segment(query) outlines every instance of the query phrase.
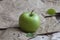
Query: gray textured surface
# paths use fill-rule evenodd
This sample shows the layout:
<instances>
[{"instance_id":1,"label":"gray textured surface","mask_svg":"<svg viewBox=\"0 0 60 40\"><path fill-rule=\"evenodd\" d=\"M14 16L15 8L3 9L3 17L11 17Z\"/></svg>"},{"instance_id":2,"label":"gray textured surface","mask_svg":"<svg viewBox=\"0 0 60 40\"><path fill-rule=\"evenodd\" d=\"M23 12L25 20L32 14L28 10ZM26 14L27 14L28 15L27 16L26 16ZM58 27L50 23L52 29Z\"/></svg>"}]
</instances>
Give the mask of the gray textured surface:
<instances>
[{"instance_id":1,"label":"gray textured surface","mask_svg":"<svg viewBox=\"0 0 60 40\"><path fill-rule=\"evenodd\" d=\"M25 12L25 11L31 11L32 9L35 9L35 11L40 17L41 18L41 25L40 25L40 28L37 30L36 34L49 33L49 32L56 32L56 31L60 31L60 23L56 25L56 23L58 23L58 22L55 17L52 17L52 18L45 18L42 16L42 13L43 15L48 15L46 14L46 11L48 8L54 8L57 12L60 12L60 5L57 6L57 5L54 4L54 5L53 4L48 4L47 5L40 0L3 0L3 1L0 1L0 28L8 28L8 27L18 27L18 19L20 15L22 12ZM25 36L25 33L23 31L22 34L20 32L18 29L17 30L16 29L12 29L10 28L5 31L2 31L0 33L1 34L0 40L15 40L14 38L16 38L16 40L20 40L21 39L21 40L27 40L28 38ZM19 34L19 35L21 34L22 36L18 38L17 36ZM52 40L54 40L53 37L55 37L55 35L52 36ZM16 33L16 35L13 35L14 32ZM45 35L44 36L45 37ZM57 35L57 34L56 34ZM60 34L59 35L60 35ZM48 36L47 36L48 37ZM22 37L23 37L23 38ZM22 38L22 39L21 38ZM25 39L24 39L25 38ZM43 40L44 40L44 39Z\"/></svg>"},{"instance_id":2,"label":"gray textured surface","mask_svg":"<svg viewBox=\"0 0 60 40\"><path fill-rule=\"evenodd\" d=\"M48 36L44 35L42 36L37 36L34 38L29 40L49 40L50 38Z\"/></svg>"},{"instance_id":3,"label":"gray textured surface","mask_svg":"<svg viewBox=\"0 0 60 40\"><path fill-rule=\"evenodd\" d=\"M2 0L4 1L0 1L0 24L1 22L0 27L1 28L14 27L17 25L18 25L18 20L21 13L27 11L31 11L33 9L37 10L35 11L39 13L37 14L40 14L40 8L38 12L38 4L37 6L38 1L36 0Z\"/></svg>"},{"instance_id":4,"label":"gray textured surface","mask_svg":"<svg viewBox=\"0 0 60 40\"><path fill-rule=\"evenodd\" d=\"M4 1L0 1L0 28L4 28L13 27L17 27L18 25L18 20L21 13L27 11L32 11L30 10L35 9L35 12L40 16L41 20L41 24L39 30L36 32L39 34L43 33L52 32L59 31L60 30L59 26L54 26L54 25L57 21L55 17L45 19L41 14L43 14L47 15L46 12L47 9L49 8L53 8L57 10L57 12L60 10L59 7L55 6L50 5L52 6L48 6L42 2L40 1L42 0L2 0Z\"/></svg>"},{"instance_id":5,"label":"gray textured surface","mask_svg":"<svg viewBox=\"0 0 60 40\"><path fill-rule=\"evenodd\" d=\"M26 33L23 32L16 28L8 28L0 38L2 40L28 40L30 38L26 37Z\"/></svg>"},{"instance_id":6,"label":"gray textured surface","mask_svg":"<svg viewBox=\"0 0 60 40\"><path fill-rule=\"evenodd\" d=\"M51 40L60 40L60 32L52 34L52 36Z\"/></svg>"},{"instance_id":7,"label":"gray textured surface","mask_svg":"<svg viewBox=\"0 0 60 40\"><path fill-rule=\"evenodd\" d=\"M37 35L33 38L28 37L26 36L27 34L21 31L17 28L8 28L8 29L4 31L2 35L0 35L0 40L60 40L60 32L55 33L48 35Z\"/></svg>"},{"instance_id":8,"label":"gray textured surface","mask_svg":"<svg viewBox=\"0 0 60 40\"><path fill-rule=\"evenodd\" d=\"M48 32L59 31L60 30L59 27L54 27L53 24L55 23L56 19L52 18L48 19L50 18L46 19L42 17L44 16L40 15L43 13L44 15L46 11L48 8L52 8L50 7L46 5L43 4L45 3L43 3L39 0L2 0L4 1L0 1L0 10L1 8L0 13L0 28L14 27L16 26L17 28L19 16L22 12L27 11L32 11L30 10L35 9L35 12L37 12L41 18L41 23L44 23L42 24L41 25L41 29L40 27L39 33L46 33L46 30ZM57 11L60 10L56 7L53 6L51 7L57 10ZM45 22L43 22L44 20ZM46 20L47 20L48 21L46 21ZM50 20L51 20L51 21L50 22ZM53 20L54 20L54 21L53 22ZM48 23L47 24L47 22L48 22ZM50 25L50 26L49 27L49 25ZM41 30L41 31L40 32L40 30Z\"/></svg>"}]
</instances>

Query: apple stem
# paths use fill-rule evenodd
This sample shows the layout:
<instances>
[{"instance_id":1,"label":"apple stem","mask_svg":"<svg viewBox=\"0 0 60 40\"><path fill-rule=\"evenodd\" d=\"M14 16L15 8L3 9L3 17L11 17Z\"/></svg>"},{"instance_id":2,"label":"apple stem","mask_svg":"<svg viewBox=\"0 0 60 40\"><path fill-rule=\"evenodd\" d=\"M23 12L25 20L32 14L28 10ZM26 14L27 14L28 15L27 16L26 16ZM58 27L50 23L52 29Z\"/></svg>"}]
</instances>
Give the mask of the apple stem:
<instances>
[{"instance_id":1,"label":"apple stem","mask_svg":"<svg viewBox=\"0 0 60 40\"><path fill-rule=\"evenodd\" d=\"M32 10L30 16L32 16L32 13L35 11L33 10Z\"/></svg>"}]
</instances>

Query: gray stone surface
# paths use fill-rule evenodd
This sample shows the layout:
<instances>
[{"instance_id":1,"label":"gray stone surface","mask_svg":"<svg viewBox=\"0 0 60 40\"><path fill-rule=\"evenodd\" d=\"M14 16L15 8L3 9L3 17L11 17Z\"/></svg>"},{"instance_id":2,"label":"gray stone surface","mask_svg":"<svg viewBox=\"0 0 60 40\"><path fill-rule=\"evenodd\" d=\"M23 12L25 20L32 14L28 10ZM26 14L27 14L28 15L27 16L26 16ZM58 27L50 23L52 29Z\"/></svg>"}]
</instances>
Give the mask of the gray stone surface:
<instances>
[{"instance_id":1,"label":"gray stone surface","mask_svg":"<svg viewBox=\"0 0 60 40\"><path fill-rule=\"evenodd\" d=\"M8 28L0 38L2 40L28 40L29 38L30 37L26 37L26 33L23 32L16 28Z\"/></svg>"},{"instance_id":2,"label":"gray stone surface","mask_svg":"<svg viewBox=\"0 0 60 40\"><path fill-rule=\"evenodd\" d=\"M42 2L43 2L48 5L51 5L60 6L60 0L42 0ZM47 4L47 3L48 3L49 4Z\"/></svg>"},{"instance_id":3,"label":"gray stone surface","mask_svg":"<svg viewBox=\"0 0 60 40\"><path fill-rule=\"evenodd\" d=\"M58 20L57 21L55 17L52 17L52 18L44 18L44 16L43 15L45 15L45 16L49 14L46 14L46 11L48 8L53 8L56 9L57 12L60 12L60 1L58 1L58 3L56 4L56 2L53 0L54 2L52 2L51 3L44 0L44 1L41 0L3 0L3 1L0 1L0 28L8 28L7 30L0 30L0 40L60 40L60 32L49 35L38 35L38 36L35 36L35 38L29 39L29 37L26 37L26 33L23 32L20 30L16 28L8 28L8 27L18 27L18 19L21 14L21 13L26 11L31 11L32 9L35 9L35 12L40 16L41 19L41 25L40 25L40 28L37 30L36 34L51 33L52 32L60 31L60 23L58 23ZM52 1L52 0L49 0ZM53 5L53 4L55 4ZM57 5L57 4L59 4ZM45 2L44 2L45 1ZM47 5L46 5L47 4ZM43 15L42 15L43 14ZM58 24L57 24L58 23Z\"/></svg>"},{"instance_id":4,"label":"gray stone surface","mask_svg":"<svg viewBox=\"0 0 60 40\"><path fill-rule=\"evenodd\" d=\"M52 34L52 36L51 40L60 40L60 32Z\"/></svg>"},{"instance_id":5,"label":"gray stone surface","mask_svg":"<svg viewBox=\"0 0 60 40\"><path fill-rule=\"evenodd\" d=\"M3 35L1 32L0 39L1 40L60 40L60 32L55 33L48 35L50 34L44 35L45 34L41 35L37 35L33 38L28 37L25 35L28 35L17 28L9 28L3 32Z\"/></svg>"},{"instance_id":6,"label":"gray stone surface","mask_svg":"<svg viewBox=\"0 0 60 40\"><path fill-rule=\"evenodd\" d=\"M4 34L5 30L0 30L0 37Z\"/></svg>"},{"instance_id":7,"label":"gray stone surface","mask_svg":"<svg viewBox=\"0 0 60 40\"><path fill-rule=\"evenodd\" d=\"M55 17L49 18L45 18L41 15L44 14L42 15L47 15L46 12L46 11L48 8L52 8L56 9L57 12L60 12L60 6L51 5L51 3L49 6L44 3L40 0L2 0L4 1L0 1L0 28L4 28L13 27L18 27L18 21L19 17L23 12L28 11L32 11L30 10L35 9L35 12L40 16L41 20L40 28L38 29L36 33L38 34L47 33L51 32L60 31L60 23L56 25L57 21L58 22Z\"/></svg>"},{"instance_id":8,"label":"gray stone surface","mask_svg":"<svg viewBox=\"0 0 60 40\"><path fill-rule=\"evenodd\" d=\"M36 11L39 15L40 13L40 9L38 7L40 6L36 5L39 4L38 1L41 2L38 0L2 0L4 1L0 1L0 24L1 22L0 27L1 28L14 27L17 25L18 25L18 20L21 13L26 11L30 11L34 9L35 9L35 13ZM42 4L42 2L40 3ZM44 5L40 5L42 6ZM40 7L40 8L41 8L42 7Z\"/></svg>"},{"instance_id":9,"label":"gray stone surface","mask_svg":"<svg viewBox=\"0 0 60 40\"><path fill-rule=\"evenodd\" d=\"M35 34L34 38L25 36L28 34L23 32L17 28L9 28L6 30L5 31L1 36L0 34L0 40L49 40L50 38L50 36L44 35L39 35Z\"/></svg>"},{"instance_id":10,"label":"gray stone surface","mask_svg":"<svg viewBox=\"0 0 60 40\"><path fill-rule=\"evenodd\" d=\"M44 35L43 33L43 35L39 34L41 35L35 34L34 38L29 37L25 36L28 34L24 32L17 28L8 28L8 29L3 32L2 30L2 33L0 35L0 40L60 40L60 32L55 33L51 34Z\"/></svg>"},{"instance_id":11,"label":"gray stone surface","mask_svg":"<svg viewBox=\"0 0 60 40\"><path fill-rule=\"evenodd\" d=\"M17 27L18 25L18 20L21 13L27 11L32 11L30 10L35 9L35 13L36 11L39 15L40 16L42 17L41 20L42 22L42 18L44 21L45 19L40 15L40 9L39 8L43 7L43 3L39 0L3 0L1 1L0 2L0 28L4 28L13 27ZM41 7L38 6L41 5ZM40 4L40 2L41 2L41 3Z\"/></svg>"},{"instance_id":12,"label":"gray stone surface","mask_svg":"<svg viewBox=\"0 0 60 40\"><path fill-rule=\"evenodd\" d=\"M37 36L34 38L29 40L49 40L50 38L48 36L44 35L42 36Z\"/></svg>"},{"instance_id":13,"label":"gray stone surface","mask_svg":"<svg viewBox=\"0 0 60 40\"><path fill-rule=\"evenodd\" d=\"M52 2L52 0L48 0L46 1L46 0L2 0L2 1L0 1L0 29L2 28L8 28L7 30L0 30L0 40L60 40L60 32L57 33L54 33L49 35L37 35L37 34L51 33L52 32L60 31L60 23L58 23L59 22L55 17L52 17L52 18L44 18L44 16L43 15L45 15L45 16L49 14L46 14L47 9L49 9L49 8L54 8L57 12L60 12L60 1L58 0L57 3L56 0L55 1L53 0L54 2ZM24 12L26 12L26 11L30 11L32 10L35 9L35 12L40 16L41 20L40 28L36 31L36 33L35 33L37 36L35 36L35 38L30 39L30 37L26 37L26 33L22 32L22 31L16 28L9 28L9 27L18 27L18 20L20 15ZM51 1L49 2L49 1ZM44 14L42 15L42 14ZM50 3L51 2L51 3Z\"/></svg>"}]
</instances>

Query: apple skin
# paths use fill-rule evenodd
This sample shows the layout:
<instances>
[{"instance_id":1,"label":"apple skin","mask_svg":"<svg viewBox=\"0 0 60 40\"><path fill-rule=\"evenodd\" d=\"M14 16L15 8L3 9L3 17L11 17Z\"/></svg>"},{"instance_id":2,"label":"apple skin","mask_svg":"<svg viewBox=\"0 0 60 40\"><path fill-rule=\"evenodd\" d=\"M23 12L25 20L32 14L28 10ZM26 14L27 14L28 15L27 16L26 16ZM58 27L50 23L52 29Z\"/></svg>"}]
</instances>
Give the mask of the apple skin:
<instances>
[{"instance_id":1,"label":"apple skin","mask_svg":"<svg viewBox=\"0 0 60 40\"><path fill-rule=\"evenodd\" d=\"M51 8L47 10L47 13L52 16L55 15L56 15L56 10Z\"/></svg>"},{"instance_id":2,"label":"apple skin","mask_svg":"<svg viewBox=\"0 0 60 40\"><path fill-rule=\"evenodd\" d=\"M30 16L31 12L25 12L21 14L19 18L19 25L20 27L23 31L32 33L36 31L40 26L40 20L39 16L35 13L33 12L31 17L31 14Z\"/></svg>"}]
</instances>

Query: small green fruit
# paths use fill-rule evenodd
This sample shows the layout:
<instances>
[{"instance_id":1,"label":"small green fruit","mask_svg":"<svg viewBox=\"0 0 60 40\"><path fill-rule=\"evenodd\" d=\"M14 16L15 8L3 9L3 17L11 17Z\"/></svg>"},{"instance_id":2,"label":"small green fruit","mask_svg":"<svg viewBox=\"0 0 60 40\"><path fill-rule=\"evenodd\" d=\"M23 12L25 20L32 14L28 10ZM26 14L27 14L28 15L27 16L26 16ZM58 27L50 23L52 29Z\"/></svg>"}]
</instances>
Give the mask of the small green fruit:
<instances>
[{"instance_id":1,"label":"small green fruit","mask_svg":"<svg viewBox=\"0 0 60 40\"><path fill-rule=\"evenodd\" d=\"M34 32L39 28L40 24L40 19L38 15L36 13L32 12L23 12L19 18L19 25L22 30L26 32L30 32L28 33L33 32Z\"/></svg>"},{"instance_id":2,"label":"small green fruit","mask_svg":"<svg viewBox=\"0 0 60 40\"><path fill-rule=\"evenodd\" d=\"M47 14L51 15L51 16L56 14L56 10L54 9L48 9Z\"/></svg>"}]
</instances>

